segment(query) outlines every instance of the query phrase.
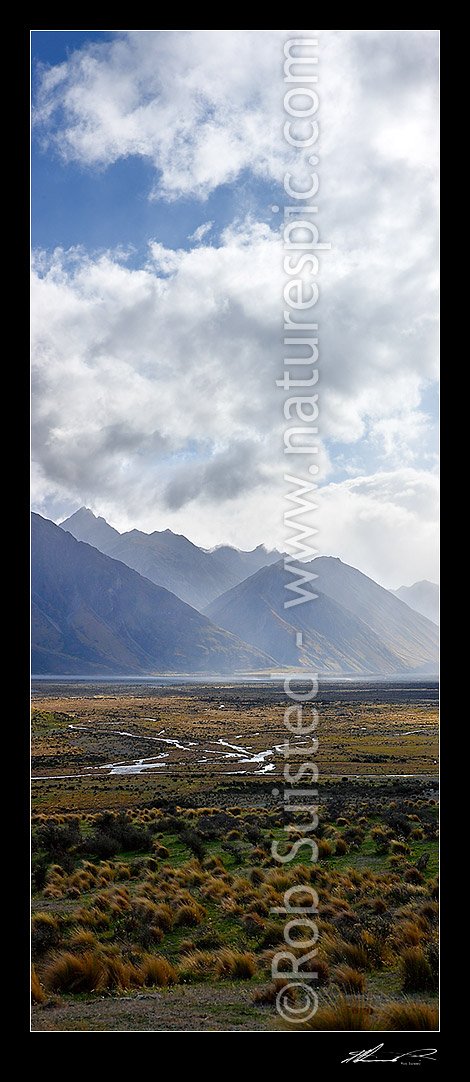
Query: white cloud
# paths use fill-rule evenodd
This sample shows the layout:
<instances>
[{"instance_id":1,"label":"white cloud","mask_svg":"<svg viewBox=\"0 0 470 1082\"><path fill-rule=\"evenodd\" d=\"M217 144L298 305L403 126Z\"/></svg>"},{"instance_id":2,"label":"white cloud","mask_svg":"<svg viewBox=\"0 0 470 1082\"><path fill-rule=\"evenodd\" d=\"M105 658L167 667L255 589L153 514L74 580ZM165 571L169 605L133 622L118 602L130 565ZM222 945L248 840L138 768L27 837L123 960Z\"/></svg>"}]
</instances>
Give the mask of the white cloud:
<instances>
[{"instance_id":1,"label":"white cloud","mask_svg":"<svg viewBox=\"0 0 470 1082\"><path fill-rule=\"evenodd\" d=\"M251 168L261 175L268 175L276 158L276 129L274 120L281 31L248 32L244 31L198 31L163 32L136 31L119 34L115 40L77 51L58 69L42 70L33 121L45 145L53 145L64 161L75 161L103 168L122 157L138 154L151 160L162 173L157 192L168 198L189 192L203 198L217 185L235 178L242 168Z\"/></svg>"},{"instance_id":2,"label":"white cloud","mask_svg":"<svg viewBox=\"0 0 470 1082\"><path fill-rule=\"evenodd\" d=\"M282 374L282 347L278 333L282 279L280 238L265 225L244 222L226 231L223 246L173 251L152 243L148 268L136 271L106 254L92 259L85 253L55 251L49 266L43 254L33 274L32 302L33 340L33 453L38 465L37 503L74 497L122 523L154 529L157 514L169 525L209 546L225 538L249 547L263 540L282 545L283 475L287 467L282 449L284 393L275 386L275 378ZM369 364L345 369L339 351L328 357L328 383L319 393L321 445L341 428L354 444L362 435L364 411L376 417L372 430L390 467L395 467L397 447L405 461L412 461L416 433L416 411L402 409L402 395L411 400L419 387L419 374L409 371L406 351L372 370L375 336L361 348ZM386 473L370 489L364 479L324 487L321 513L322 535L334 547L343 538L342 557L348 546L364 560L366 547L377 531L380 552L390 533L390 514L395 525L404 498L389 500ZM323 451L320 478L325 485L332 465ZM417 514L416 499L407 514Z\"/></svg>"},{"instance_id":3,"label":"white cloud","mask_svg":"<svg viewBox=\"0 0 470 1082\"><path fill-rule=\"evenodd\" d=\"M208 233L209 233L214 225L214 221L212 220L204 223L197 227L191 235L187 239L196 243L201 242L204 237Z\"/></svg>"},{"instance_id":4,"label":"white cloud","mask_svg":"<svg viewBox=\"0 0 470 1082\"><path fill-rule=\"evenodd\" d=\"M117 33L115 40L94 44L73 53L66 62L54 68L39 68L33 124L44 146L53 146L62 159L103 169L123 156L138 155L150 159L161 174L154 192L171 199L185 193L203 198L217 186L236 178L243 169L279 181L289 164L298 166L299 155L282 138L284 85L283 81L284 43L289 39L290 31L129 31ZM434 167L436 150L436 67L437 33L423 31L315 31L319 44L322 151L330 163L329 191L339 190L342 204L370 185L370 164L385 170L398 166L408 176L410 167L421 172ZM312 37L311 32L294 32L292 36ZM341 171L345 158L349 161L346 175Z\"/></svg>"},{"instance_id":5,"label":"white cloud","mask_svg":"<svg viewBox=\"0 0 470 1082\"><path fill-rule=\"evenodd\" d=\"M439 581L438 542L438 511L439 491L437 474L408 467L325 485L319 493L319 509L317 516L319 525L318 546L322 555L334 555L355 566L389 589L426 578L435 582Z\"/></svg>"},{"instance_id":6,"label":"white cloud","mask_svg":"<svg viewBox=\"0 0 470 1082\"><path fill-rule=\"evenodd\" d=\"M228 226L210 246L204 242L215 222L203 222L192 234L193 250L175 249L149 237L148 262L138 270L126 265L125 252L92 255L80 249L35 254L33 281L33 439L36 507L44 513L71 500L89 505L121 527L174 528L208 547L223 539L246 545L283 542L282 392L274 385L283 370L282 319L282 249L275 227L249 216ZM319 399L323 489L320 517L322 547L369 572L388 585L436 575L435 476L426 471L430 423L421 405L422 392L436 377L437 244L436 33L423 31L320 31L320 181L318 222L322 239L332 243L332 252L321 256L318 315L320 359ZM283 52L287 31L118 32L114 40L83 49L55 68L38 70L34 128L46 152L54 149L63 161L99 170L128 155L143 156L155 165L154 197L170 200L188 196L200 199L245 173L282 184L285 169L299 170L297 154L283 141ZM360 464L363 447L376 458L364 476L332 484L335 441L351 447L349 465Z\"/></svg>"}]
</instances>

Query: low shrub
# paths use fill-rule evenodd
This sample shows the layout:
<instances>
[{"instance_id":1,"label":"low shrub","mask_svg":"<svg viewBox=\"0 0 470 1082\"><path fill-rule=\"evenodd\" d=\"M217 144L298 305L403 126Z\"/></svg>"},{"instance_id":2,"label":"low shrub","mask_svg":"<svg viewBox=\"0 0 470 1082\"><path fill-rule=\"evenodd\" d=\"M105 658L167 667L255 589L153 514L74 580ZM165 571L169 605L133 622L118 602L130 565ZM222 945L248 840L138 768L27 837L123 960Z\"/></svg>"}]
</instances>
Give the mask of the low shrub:
<instances>
[{"instance_id":1,"label":"low shrub","mask_svg":"<svg viewBox=\"0 0 470 1082\"><path fill-rule=\"evenodd\" d=\"M49 913L45 912L41 912L33 915L31 923L31 948L33 956L39 956L58 946L60 939L60 931L58 922L56 917Z\"/></svg>"}]
</instances>

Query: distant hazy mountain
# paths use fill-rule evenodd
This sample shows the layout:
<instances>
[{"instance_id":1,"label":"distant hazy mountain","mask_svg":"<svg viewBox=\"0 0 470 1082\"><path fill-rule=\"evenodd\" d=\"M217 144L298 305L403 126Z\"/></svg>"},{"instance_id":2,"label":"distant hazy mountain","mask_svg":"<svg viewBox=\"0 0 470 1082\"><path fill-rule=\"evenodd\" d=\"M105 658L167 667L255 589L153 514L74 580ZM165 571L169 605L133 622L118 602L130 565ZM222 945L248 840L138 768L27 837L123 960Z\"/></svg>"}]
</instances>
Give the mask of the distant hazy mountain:
<instances>
[{"instance_id":1,"label":"distant hazy mountain","mask_svg":"<svg viewBox=\"0 0 470 1082\"><path fill-rule=\"evenodd\" d=\"M438 638L435 626L362 573L334 558L320 557L302 567L319 576L308 586L318 597L286 609L283 602L295 596L286 586L293 581L293 576L284 570L283 560L262 569L209 604L205 611L216 623L275 657L279 663L287 665L311 665L318 672L382 673L437 672ZM296 643L296 632L302 632L302 646Z\"/></svg>"},{"instance_id":2,"label":"distant hazy mountain","mask_svg":"<svg viewBox=\"0 0 470 1082\"><path fill-rule=\"evenodd\" d=\"M33 513L31 538L32 616L32 673L77 674L121 673L132 674L199 672L224 673L270 669L274 662L258 648L250 646L221 629L166 589L159 587L122 563L109 557L43 518Z\"/></svg>"},{"instance_id":3,"label":"distant hazy mountain","mask_svg":"<svg viewBox=\"0 0 470 1082\"><path fill-rule=\"evenodd\" d=\"M268 550L265 546L260 544L256 549L249 551L244 551L225 545L218 546L209 552L223 565L226 574L231 576L233 581L230 585L235 585L264 566L268 566L278 561L282 553L276 550Z\"/></svg>"},{"instance_id":4,"label":"distant hazy mountain","mask_svg":"<svg viewBox=\"0 0 470 1082\"><path fill-rule=\"evenodd\" d=\"M435 624L439 625L439 588L437 584L424 580L414 583L411 587L402 586L398 589L390 592L394 594L407 604L410 608L432 620Z\"/></svg>"},{"instance_id":5,"label":"distant hazy mountain","mask_svg":"<svg viewBox=\"0 0 470 1082\"><path fill-rule=\"evenodd\" d=\"M91 510L83 507L60 524L62 529L70 533L78 540L86 542L113 558L121 561L158 585L163 586L196 609L203 610L210 601L263 566L279 559L280 553L267 551L262 544L249 553L227 546L222 546L210 551L199 548L182 535L175 534L170 530L158 531L148 534L135 530L121 534L107 523L104 518L95 516Z\"/></svg>"}]
</instances>

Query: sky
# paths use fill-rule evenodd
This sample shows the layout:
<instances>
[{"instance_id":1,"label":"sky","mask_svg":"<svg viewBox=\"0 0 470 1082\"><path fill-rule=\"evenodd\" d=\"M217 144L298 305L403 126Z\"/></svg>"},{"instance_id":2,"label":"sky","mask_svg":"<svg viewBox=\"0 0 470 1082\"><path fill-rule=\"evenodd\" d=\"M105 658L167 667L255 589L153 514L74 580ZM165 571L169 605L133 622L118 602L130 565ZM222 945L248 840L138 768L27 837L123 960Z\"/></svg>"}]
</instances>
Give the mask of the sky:
<instances>
[{"instance_id":1,"label":"sky","mask_svg":"<svg viewBox=\"0 0 470 1082\"><path fill-rule=\"evenodd\" d=\"M292 36L318 39L317 227L322 240L332 246L319 254L317 319L319 344L317 508L305 519L317 530L314 543L320 555L338 556L391 589L423 579L438 581L438 210L439 36L434 30L284 31L279 30L51 31L31 31L31 383L32 509L58 523L84 504L120 530L174 530L207 549L224 542L248 550L261 543L283 550L292 533L285 528L286 475L284 400L276 383L284 373L283 291L286 283L282 232L286 173L308 175L307 150L292 149L285 138L284 45Z\"/></svg>"}]
</instances>

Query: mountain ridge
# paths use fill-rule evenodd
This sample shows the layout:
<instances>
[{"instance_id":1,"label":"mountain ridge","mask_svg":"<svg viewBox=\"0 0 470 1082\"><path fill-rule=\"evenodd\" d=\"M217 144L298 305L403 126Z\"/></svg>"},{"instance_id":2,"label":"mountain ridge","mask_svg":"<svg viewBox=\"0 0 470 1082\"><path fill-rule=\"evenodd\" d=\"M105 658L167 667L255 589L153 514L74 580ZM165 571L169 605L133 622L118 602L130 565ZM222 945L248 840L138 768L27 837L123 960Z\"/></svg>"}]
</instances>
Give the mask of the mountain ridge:
<instances>
[{"instance_id":1,"label":"mountain ridge","mask_svg":"<svg viewBox=\"0 0 470 1082\"><path fill-rule=\"evenodd\" d=\"M414 583L410 586L402 586L395 590L389 591L401 599L414 610L425 616L439 626L439 586L435 583L425 580L421 580Z\"/></svg>"},{"instance_id":2,"label":"mountain ridge","mask_svg":"<svg viewBox=\"0 0 470 1082\"><path fill-rule=\"evenodd\" d=\"M80 542L48 520L33 514L31 518L31 623L32 671L36 673L126 673L145 674L169 672L226 672L266 670L274 664L274 660L228 633L164 588L154 584L123 563L111 558L85 542Z\"/></svg>"},{"instance_id":3,"label":"mountain ridge","mask_svg":"<svg viewBox=\"0 0 470 1082\"><path fill-rule=\"evenodd\" d=\"M40 667L46 665L46 654L65 671L85 657L92 669L97 662L90 644L94 642L103 664L120 671L201 671L201 657L205 659L206 671L264 670L313 668L323 674L391 675L438 672L438 630L435 624L359 570L334 557L319 556L298 568L313 582L314 600L298 605L299 595L290 593L292 607L285 607L288 585L292 591L292 573L286 570L283 558L264 565L219 594L220 578L212 577L211 588L214 597L201 611L181 600L179 576L183 568L185 584L204 567L205 574L212 574L215 565L204 564L204 557L219 552L237 565L237 575L245 557L244 571L254 552L257 560L264 559L268 551L261 545L248 554L224 545L205 553L185 537L166 530L147 535L136 529L121 535L101 517L84 508L59 526L49 523L49 537L57 549L59 536L68 540L68 578L64 586L60 552L55 563L49 561L47 590L32 595L36 654ZM160 557L165 557L166 581L163 587L119 557L123 548L128 559L130 543L140 551L139 567L155 566L154 540ZM118 604L118 623L103 598L102 576L114 591L125 590L126 618ZM110 556L88 541L77 541L68 525L89 537L96 538L114 554ZM84 561L88 566L86 587L83 572L77 589L76 572ZM63 585L70 608L63 613ZM149 615L149 594L152 590L153 613ZM180 590L179 595L169 588L174 580ZM203 617L210 623L203 626L196 622ZM95 593L89 588L90 575Z\"/></svg>"},{"instance_id":4,"label":"mountain ridge","mask_svg":"<svg viewBox=\"0 0 470 1082\"><path fill-rule=\"evenodd\" d=\"M397 673L437 671L438 657L437 628L367 576L334 557L319 557L301 566L303 571L315 576L313 590L317 597L287 610L284 606L288 580L283 561L262 569L209 604L205 611L217 624L272 654L282 663L293 665L311 664L320 671L335 671L338 663L343 671ZM296 631L302 634L302 646L296 647Z\"/></svg>"},{"instance_id":5,"label":"mountain ridge","mask_svg":"<svg viewBox=\"0 0 470 1082\"><path fill-rule=\"evenodd\" d=\"M77 540L89 543L110 557L121 561L158 585L165 587L192 607L202 611L211 600L242 580L272 557L277 560L280 554L275 551L271 553L261 545L249 552L222 545L212 550L203 550L187 538L168 529L147 534L135 529L122 534L109 525L104 518L95 515L90 509L83 507L59 524L61 529L72 534Z\"/></svg>"}]
</instances>

